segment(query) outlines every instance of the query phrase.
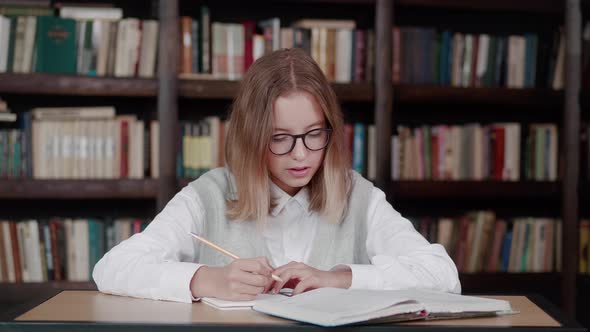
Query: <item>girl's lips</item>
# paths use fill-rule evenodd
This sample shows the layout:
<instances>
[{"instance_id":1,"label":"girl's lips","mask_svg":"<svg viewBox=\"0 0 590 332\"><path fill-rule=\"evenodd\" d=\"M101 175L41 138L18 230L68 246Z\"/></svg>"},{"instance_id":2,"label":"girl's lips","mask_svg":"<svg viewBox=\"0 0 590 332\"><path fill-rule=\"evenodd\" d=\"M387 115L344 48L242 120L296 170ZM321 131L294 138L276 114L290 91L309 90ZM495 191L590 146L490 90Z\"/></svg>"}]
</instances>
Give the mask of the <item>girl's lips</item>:
<instances>
[{"instance_id":1,"label":"girl's lips","mask_svg":"<svg viewBox=\"0 0 590 332\"><path fill-rule=\"evenodd\" d=\"M305 177L308 173L310 169L310 167L296 167L294 168L289 168L288 170L291 176L296 177Z\"/></svg>"}]
</instances>

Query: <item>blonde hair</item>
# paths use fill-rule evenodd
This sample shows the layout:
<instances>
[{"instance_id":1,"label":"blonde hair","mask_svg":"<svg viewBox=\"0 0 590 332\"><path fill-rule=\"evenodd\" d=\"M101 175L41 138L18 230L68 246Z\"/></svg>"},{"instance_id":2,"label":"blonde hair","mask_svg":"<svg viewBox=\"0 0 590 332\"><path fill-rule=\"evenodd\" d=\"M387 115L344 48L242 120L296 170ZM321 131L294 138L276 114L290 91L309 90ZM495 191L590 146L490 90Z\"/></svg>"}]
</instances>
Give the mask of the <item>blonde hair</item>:
<instances>
[{"instance_id":1,"label":"blonde hair","mask_svg":"<svg viewBox=\"0 0 590 332\"><path fill-rule=\"evenodd\" d=\"M329 83L319 67L310 56L300 49L282 49L261 57L250 67L241 83L237 96L232 106L225 148L228 168L235 178L237 193L237 200L228 201L227 216L232 219L243 220L254 219L263 224L273 204L269 188L269 173L266 163L266 155L269 151L269 144L273 130L272 121L274 103L278 97L287 95L293 92L306 92L314 96L322 110L328 126L332 129L330 142L326 148L323 163L309 183L310 197L310 210L318 212L329 222L339 223L347 207L347 202L351 184L350 164L350 154L345 146L343 118L336 96Z\"/></svg>"}]
</instances>

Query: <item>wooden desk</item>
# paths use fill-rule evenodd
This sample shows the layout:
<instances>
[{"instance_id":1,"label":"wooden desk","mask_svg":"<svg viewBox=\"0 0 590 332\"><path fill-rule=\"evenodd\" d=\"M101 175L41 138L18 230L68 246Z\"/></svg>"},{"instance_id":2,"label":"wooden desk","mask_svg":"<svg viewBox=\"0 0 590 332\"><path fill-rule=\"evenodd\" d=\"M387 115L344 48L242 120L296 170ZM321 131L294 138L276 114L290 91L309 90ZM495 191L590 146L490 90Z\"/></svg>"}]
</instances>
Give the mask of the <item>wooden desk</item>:
<instances>
[{"instance_id":1,"label":"wooden desk","mask_svg":"<svg viewBox=\"0 0 590 332\"><path fill-rule=\"evenodd\" d=\"M0 324L0 331L49 331L72 332L90 328L93 331L124 331L128 332L141 331L223 331L238 328L242 331L262 332L279 329L284 330L319 330L323 328L273 317L250 310L218 310L202 303L189 304L147 300L108 295L93 291L63 291L51 297L23 307L2 317ZM515 310L519 310L521 314L489 318L468 319L358 326L352 327L340 327L339 330L358 331L372 330L429 331L436 329L471 331L477 330L544 331L586 331L580 325L563 319L549 303L541 298L532 296L491 296L495 298L509 300Z\"/></svg>"}]
</instances>

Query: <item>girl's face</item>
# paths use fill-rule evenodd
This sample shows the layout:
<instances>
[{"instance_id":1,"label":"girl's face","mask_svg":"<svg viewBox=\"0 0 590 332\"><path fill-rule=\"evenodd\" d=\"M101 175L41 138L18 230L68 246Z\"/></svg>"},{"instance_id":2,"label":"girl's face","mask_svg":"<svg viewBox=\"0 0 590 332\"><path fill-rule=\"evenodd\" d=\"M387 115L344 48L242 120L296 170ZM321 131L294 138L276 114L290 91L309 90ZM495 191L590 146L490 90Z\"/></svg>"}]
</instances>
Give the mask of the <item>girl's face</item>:
<instances>
[{"instance_id":1,"label":"girl's face","mask_svg":"<svg viewBox=\"0 0 590 332\"><path fill-rule=\"evenodd\" d=\"M290 195L295 195L301 187L306 186L320 167L323 161L325 149L314 151L308 149L304 144L302 138L297 138L293 149L288 153L281 155L274 154L288 151L292 138L282 134L298 135L307 133L306 142L312 149L320 141L324 139L323 133L317 131L308 133L312 130L326 128L326 124L323 113L314 96L306 92L298 92L300 91L281 96L275 101L273 109L273 136L270 149L267 153L267 163L271 176L272 181L284 191Z\"/></svg>"}]
</instances>

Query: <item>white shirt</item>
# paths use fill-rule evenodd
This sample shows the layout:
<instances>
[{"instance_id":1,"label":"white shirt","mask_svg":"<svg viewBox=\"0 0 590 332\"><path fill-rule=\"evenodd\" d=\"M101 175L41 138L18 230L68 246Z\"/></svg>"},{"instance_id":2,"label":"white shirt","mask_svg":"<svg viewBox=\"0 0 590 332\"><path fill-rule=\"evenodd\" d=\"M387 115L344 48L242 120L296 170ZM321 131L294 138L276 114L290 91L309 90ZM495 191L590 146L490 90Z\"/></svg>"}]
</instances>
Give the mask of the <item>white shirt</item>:
<instances>
[{"instance_id":1,"label":"white shirt","mask_svg":"<svg viewBox=\"0 0 590 332\"><path fill-rule=\"evenodd\" d=\"M201 265L195 262L196 241L186 234L190 231L201 233L204 221L203 210L198 194L188 185L173 198L142 233L136 234L109 251L96 265L92 275L100 292L146 298L186 302L194 301L190 291L190 280ZM368 206L366 250L372 264L344 264L352 270L352 283L350 288L379 289L400 289L419 288L461 293L457 269L441 244L430 244L421 234L416 231L410 221L404 218L386 201L384 193L379 188L373 188ZM276 267L295 261L307 263L319 220L318 215L308 211L309 195L307 188L301 189L293 198L271 182L271 193L277 203L269 215L263 234L271 256L268 260ZM336 266L332 269L340 269L344 266Z\"/></svg>"}]
</instances>

